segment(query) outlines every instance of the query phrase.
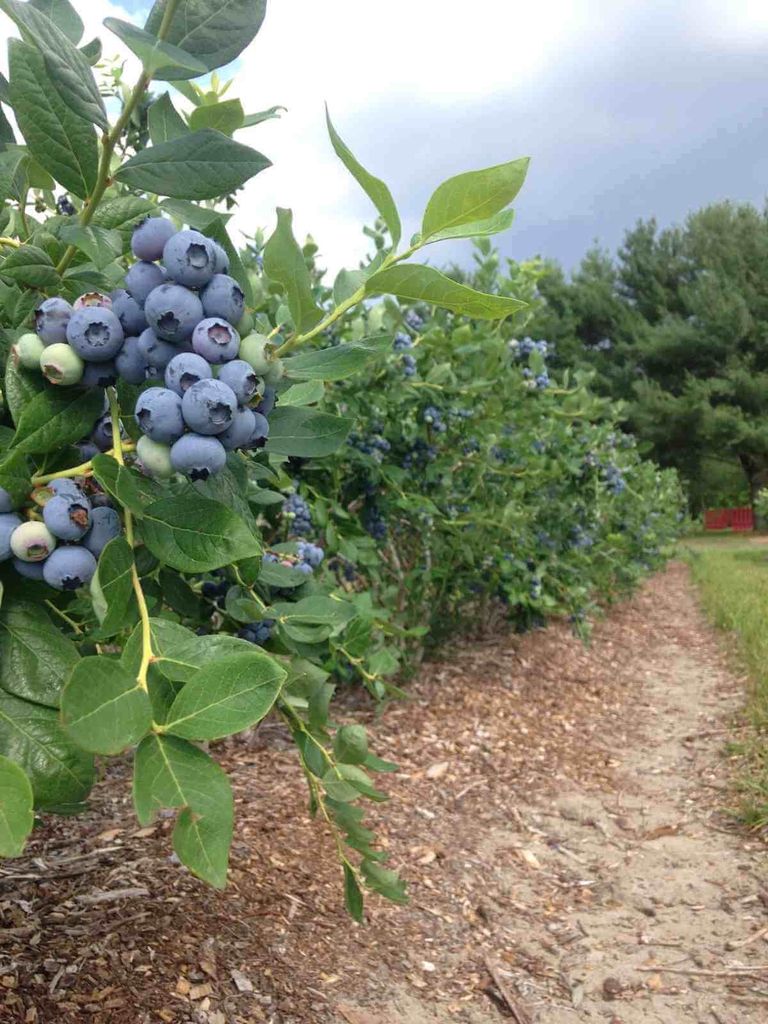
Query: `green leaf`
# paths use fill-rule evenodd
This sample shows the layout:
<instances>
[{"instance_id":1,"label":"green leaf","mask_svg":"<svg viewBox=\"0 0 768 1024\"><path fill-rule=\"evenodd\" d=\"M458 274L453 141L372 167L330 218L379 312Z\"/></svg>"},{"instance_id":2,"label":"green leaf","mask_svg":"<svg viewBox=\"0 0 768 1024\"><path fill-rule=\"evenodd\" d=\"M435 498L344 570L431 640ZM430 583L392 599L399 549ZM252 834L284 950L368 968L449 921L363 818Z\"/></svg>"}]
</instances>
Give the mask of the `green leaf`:
<instances>
[{"instance_id":1,"label":"green leaf","mask_svg":"<svg viewBox=\"0 0 768 1024\"><path fill-rule=\"evenodd\" d=\"M100 656L82 658L63 691L61 710L63 727L76 743L85 750L101 754L117 754L140 741L152 724L151 706L148 694L138 683L137 678L126 671L118 661Z\"/></svg>"},{"instance_id":2,"label":"green leaf","mask_svg":"<svg viewBox=\"0 0 768 1024\"><path fill-rule=\"evenodd\" d=\"M80 48L80 51L89 65L94 67L101 60L102 54L102 45L100 39L95 38Z\"/></svg>"},{"instance_id":3,"label":"green leaf","mask_svg":"<svg viewBox=\"0 0 768 1024\"><path fill-rule=\"evenodd\" d=\"M298 623L310 625L328 625L338 632L357 615L357 611L351 603L323 596L314 596L300 600L294 604L288 603L277 603L269 608L269 616L277 619L282 623Z\"/></svg>"},{"instance_id":4,"label":"green leaf","mask_svg":"<svg viewBox=\"0 0 768 1024\"><path fill-rule=\"evenodd\" d=\"M18 40L10 39L9 46L10 89L15 116L29 150L66 190L83 199L93 191L98 175L98 155L96 135L91 124L72 112L63 101L49 77L44 58L38 50Z\"/></svg>"},{"instance_id":5,"label":"green leaf","mask_svg":"<svg viewBox=\"0 0 768 1024\"><path fill-rule=\"evenodd\" d=\"M10 252L0 267L0 275L13 281L20 285L38 289L42 289L56 287L61 280L50 258L45 251L35 246L26 244Z\"/></svg>"},{"instance_id":6,"label":"green leaf","mask_svg":"<svg viewBox=\"0 0 768 1024\"><path fill-rule=\"evenodd\" d=\"M324 396L324 386L322 380L309 380L305 382L293 385L280 394L280 404L284 407L303 407L321 402Z\"/></svg>"},{"instance_id":7,"label":"green leaf","mask_svg":"<svg viewBox=\"0 0 768 1024\"><path fill-rule=\"evenodd\" d=\"M203 617L206 606L189 585L179 574L172 570L162 570L159 575L159 580L163 595L164 602L182 617L191 618L198 620Z\"/></svg>"},{"instance_id":8,"label":"green leaf","mask_svg":"<svg viewBox=\"0 0 768 1024\"><path fill-rule=\"evenodd\" d=\"M270 416L270 436L266 446L266 451L273 454L307 457L318 457L330 454L337 450L344 444L353 424L352 419L343 419L329 414L307 409L292 407L282 408L278 406Z\"/></svg>"},{"instance_id":9,"label":"green leaf","mask_svg":"<svg viewBox=\"0 0 768 1024\"><path fill-rule=\"evenodd\" d=\"M251 127L271 119L279 119L280 115L277 111L287 111L287 107L277 105L262 111L252 114L246 115L243 123L243 127Z\"/></svg>"},{"instance_id":10,"label":"green leaf","mask_svg":"<svg viewBox=\"0 0 768 1024\"><path fill-rule=\"evenodd\" d=\"M264 271L271 278L283 286L294 327L300 333L308 332L323 319L323 311L317 307L313 296L310 277L305 258L292 232L292 210L277 208L277 225L264 250Z\"/></svg>"},{"instance_id":11,"label":"green leaf","mask_svg":"<svg viewBox=\"0 0 768 1024\"><path fill-rule=\"evenodd\" d=\"M166 38L171 43L192 54L203 63L209 72L232 62L252 41L260 29L266 11L266 0L186 0L178 8L173 18ZM156 0L145 26L148 32L158 34L169 0ZM156 77L166 80L173 80L189 77L171 68L163 68Z\"/></svg>"},{"instance_id":12,"label":"green leaf","mask_svg":"<svg viewBox=\"0 0 768 1024\"><path fill-rule=\"evenodd\" d=\"M513 209L508 209L483 220L477 221L442 230L434 234L424 241L424 245L443 240L459 238L491 236L508 230L513 223L515 214Z\"/></svg>"},{"instance_id":13,"label":"green leaf","mask_svg":"<svg viewBox=\"0 0 768 1024\"><path fill-rule=\"evenodd\" d=\"M464 173L447 180L437 188L427 204L422 223L422 240L426 242L438 233L489 219L504 210L519 192L525 180L530 160L526 157L477 171Z\"/></svg>"},{"instance_id":14,"label":"green leaf","mask_svg":"<svg viewBox=\"0 0 768 1024\"><path fill-rule=\"evenodd\" d=\"M211 129L204 129L142 150L124 164L114 175L117 180L135 189L173 197L200 201L215 198L236 190L252 177L271 165L271 161L255 150Z\"/></svg>"},{"instance_id":15,"label":"green leaf","mask_svg":"<svg viewBox=\"0 0 768 1024\"><path fill-rule=\"evenodd\" d=\"M218 634L199 636L190 630L166 619L152 618L150 622L152 648L155 659L154 663L166 677L175 682L187 683L195 677L200 669L227 656L252 652L254 647L246 641L224 634ZM138 626L125 646L121 660L125 669L134 674L138 672L142 654L142 639L141 626Z\"/></svg>"},{"instance_id":16,"label":"green leaf","mask_svg":"<svg viewBox=\"0 0 768 1024\"><path fill-rule=\"evenodd\" d=\"M306 584L308 576L292 567L284 566L277 563L263 562L257 581L266 585L281 588L294 588Z\"/></svg>"},{"instance_id":17,"label":"green leaf","mask_svg":"<svg viewBox=\"0 0 768 1024\"><path fill-rule=\"evenodd\" d=\"M340 803L348 803L357 800L361 795L359 791L351 784L338 774L336 767L331 767L326 773L321 780L326 793L329 798Z\"/></svg>"},{"instance_id":18,"label":"green leaf","mask_svg":"<svg viewBox=\"0 0 768 1024\"><path fill-rule=\"evenodd\" d=\"M84 390L76 388L63 388L59 390L47 390L40 393L28 403L21 414L17 427L17 432L14 444L17 451L33 453L44 453L57 450L69 444L73 444L89 434L103 407L103 394L97 389Z\"/></svg>"},{"instance_id":19,"label":"green leaf","mask_svg":"<svg viewBox=\"0 0 768 1024\"><path fill-rule=\"evenodd\" d=\"M15 858L23 855L25 843L34 826L33 793L29 779L21 768L8 758L0 756L0 858Z\"/></svg>"},{"instance_id":20,"label":"green leaf","mask_svg":"<svg viewBox=\"0 0 768 1024\"><path fill-rule=\"evenodd\" d=\"M344 883L345 901L347 909L350 915L357 923L362 924L364 920L363 915L363 897L354 872L346 862L343 866L344 870Z\"/></svg>"},{"instance_id":21,"label":"green leaf","mask_svg":"<svg viewBox=\"0 0 768 1024\"><path fill-rule=\"evenodd\" d=\"M493 320L505 317L525 307L526 303L511 297L482 293L454 281L431 267L418 264L402 264L379 271L370 278L366 288L366 295L375 295L387 293L412 301L422 301L471 317Z\"/></svg>"},{"instance_id":22,"label":"green leaf","mask_svg":"<svg viewBox=\"0 0 768 1024\"><path fill-rule=\"evenodd\" d=\"M73 113L106 131L110 130L104 104L97 85L86 59L67 37L60 27L29 3L12 0L0 0L0 6L16 23L25 42L33 44L45 58L50 77L61 99Z\"/></svg>"},{"instance_id":23,"label":"green leaf","mask_svg":"<svg viewBox=\"0 0 768 1024\"><path fill-rule=\"evenodd\" d=\"M67 0L28 0L31 5L49 18L65 35L72 44L77 45L83 36L84 28L83 22L77 12Z\"/></svg>"},{"instance_id":24,"label":"green leaf","mask_svg":"<svg viewBox=\"0 0 768 1024\"><path fill-rule=\"evenodd\" d=\"M335 152L371 200L387 226L391 237L393 247L396 247L400 240L402 231L400 220L396 205L389 189L384 182L370 174L357 160L335 130L326 106L326 118L329 135Z\"/></svg>"},{"instance_id":25,"label":"green leaf","mask_svg":"<svg viewBox=\"0 0 768 1024\"><path fill-rule=\"evenodd\" d=\"M175 77L181 77L185 79L197 77L205 73L207 69L205 64L183 49L168 42L161 41L154 35L130 23L109 16L103 22L104 26L118 37L141 61L145 73L153 77L163 78L165 71L172 71Z\"/></svg>"},{"instance_id":26,"label":"green leaf","mask_svg":"<svg viewBox=\"0 0 768 1024\"><path fill-rule=\"evenodd\" d=\"M167 492L163 485L141 474L131 467L120 466L112 456L102 454L94 457L92 461L95 476L100 485L120 504L126 507L139 519L143 518L145 509L154 502L167 497Z\"/></svg>"},{"instance_id":27,"label":"green leaf","mask_svg":"<svg viewBox=\"0 0 768 1024\"><path fill-rule=\"evenodd\" d=\"M368 754L364 763L365 767L370 770L385 773L397 772L400 769L398 765L384 760L373 754Z\"/></svg>"},{"instance_id":28,"label":"green leaf","mask_svg":"<svg viewBox=\"0 0 768 1024\"><path fill-rule=\"evenodd\" d=\"M213 104L196 107L191 113L189 125L192 130L197 130L206 128L215 129L230 137L238 129L244 126L245 116L241 101L237 99L230 99Z\"/></svg>"},{"instance_id":29,"label":"green leaf","mask_svg":"<svg viewBox=\"0 0 768 1024\"><path fill-rule=\"evenodd\" d=\"M29 777L35 796L35 806L42 811L51 806L82 801L88 794L95 780L93 756L76 745L62 729L58 710L22 700L0 690L0 752L18 764Z\"/></svg>"},{"instance_id":30,"label":"green leaf","mask_svg":"<svg viewBox=\"0 0 768 1024\"><path fill-rule=\"evenodd\" d=\"M172 82L174 88L184 96L194 106L202 105L204 93L188 81L184 81L179 79Z\"/></svg>"},{"instance_id":31,"label":"green leaf","mask_svg":"<svg viewBox=\"0 0 768 1024\"><path fill-rule=\"evenodd\" d=\"M6 366L4 394L5 399L14 421L17 426L25 408L40 394L44 386L44 382L41 375L14 365L13 361L9 359Z\"/></svg>"},{"instance_id":32,"label":"green leaf","mask_svg":"<svg viewBox=\"0 0 768 1024\"><path fill-rule=\"evenodd\" d=\"M389 351L392 343L392 336L375 337L319 350L308 351L300 355L288 358L284 362L286 376L294 379L309 380L338 381L350 377L360 370L370 361Z\"/></svg>"},{"instance_id":33,"label":"green leaf","mask_svg":"<svg viewBox=\"0 0 768 1024\"><path fill-rule=\"evenodd\" d=\"M59 708L63 686L80 659L75 645L55 626L42 606L34 602L14 596L12 600L6 601L0 610L0 683L4 690L24 700L54 708Z\"/></svg>"},{"instance_id":34,"label":"green leaf","mask_svg":"<svg viewBox=\"0 0 768 1024\"><path fill-rule=\"evenodd\" d=\"M133 795L137 817L142 825L149 824L160 807L183 808L174 830L174 849L181 860L194 874L220 889L225 887L234 813L232 792L227 777L218 764L202 751L185 741L172 736L151 735L143 740L135 754Z\"/></svg>"},{"instance_id":35,"label":"green leaf","mask_svg":"<svg viewBox=\"0 0 768 1024\"><path fill-rule=\"evenodd\" d=\"M366 730L361 725L345 725L338 730L334 739L334 752L337 760L346 764L364 764L368 754L368 744Z\"/></svg>"},{"instance_id":36,"label":"green leaf","mask_svg":"<svg viewBox=\"0 0 768 1024\"><path fill-rule=\"evenodd\" d=\"M142 539L151 552L164 564L184 572L207 572L262 553L261 544L241 518L224 504L199 497L193 504L184 497L161 500L149 506L145 511L143 520L137 525Z\"/></svg>"},{"instance_id":37,"label":"green leaf","mask_svg":"<svg viewBox=\"0 0 768 1024\"><path fill-rule=\"evenodd\" d=\"M368 887L388 899L399 904L407 904L409 900L407 895L405 882L400 879L396 872L386 869L377 864L366 859L361 862L360 869Z\"/></svg>"},{"instance_id":38,"label":"green leaf","mask_svg":"<svg viewBox=\"0 0 768 1024\"><path fill-rule=\"evenodd\" d=\"M129 252L131 240L134 228L149 216L157 214L157 205L139 196L124 196L119 198L105 201L99 204L91 221L91 226L96 226L120 232L123 242L123 253Z\"/></svg>"},{"instance_id":39,"label":"green leaf","mask_svg":"<svg viewBox=\"0 0 768 1024\"><path fill-rule=\"evenodd\" d=\"M4 488L10 495L15 508L21 505L29 495L32 489L31 478L32 467L27 456L17 451L12 451L0 457L0 487Z\"/></svg>"},{"instance_id":40,"label":"green leaf","mask_svg":"<svg viewBox=\"0 0 768 1024\"><path fill-rule=\"evenodd\" d=\"M102 637L109 637L133 627L139 615L133 584L132 568L134 563L133 552L125 537L119 536L108 542L99 559L98 568L92 588L99 596L103 613L99 614L99 610L94 594L94 607L100 620Z\"/></svg>"},{"instance_id":41,"label":"green leaf","mask_svg":"<svg viewBox=\"0 0 768 1024\"><path fill-rule=\"evenodd\" d=\"M342 777L347 781L361 794L376 802L384 802L388 800L388 796L384 793L377 790L372 786L372 781L369 777L358 765L346 763L338 763L337 768Z\"/></svg>"},{"instance_id":42,"label":"green leaf","mask_svg":"<svg viewBox=\"0 0 768 1024\"><path fill-rule=\"evenodd\" d=\"M189 134L190 129L173 105L169 93L165 92L148 107L148 125L151 141L155 146L167 141Z\"/></svg>"},{"instance_id":43,"label":"green leaf","mask_svg":"<svg viewBox=\"0 0 768 1024\"><path fill-rule=\"evenodd\" d=\"M214 210L188 201L176 199L165 199L160 203L160 207L181 222L205 233L208 230L214 228L217 222L224 224L231 219L231 215Z\"/></svg>"},{"instance_id":44,"label":"green leaf","mask_svg":"<svg viewBox=\"0 0 768 1024\"><path fill-rule=\"evenodd\" d=\"M366 270L349 270L342 268L337 275L333 287L334 302L338 306L350 299L360 288L362 288L370 275Z\"/></svg>"},{"instance_id":45,"label":"green leaf","mask_svg":"<svg viewBox=\"0 0 768 1024\"><path fill-rule=\"evenodd\" d=\"M218 739L243 730L262 720L272 708L286 677L286 672L272 659L256 650L219 659L200 671L179 693L169 713L164 729L172 734L189 740Z\"/></svg>"},{"instance_id":46,"label":"green leaf","mask_svg":"<svg viewBox=\"0 0 768 1024\"><path fill-rule=\"evenodd\" d=\"M59 233L61 239L66 243L74 246L86 254L98 271L102 270L117 259L123 253L123 242L120 232L99 227L83 227L75 224L61 229Z\"/></svg>"}]
</instances>

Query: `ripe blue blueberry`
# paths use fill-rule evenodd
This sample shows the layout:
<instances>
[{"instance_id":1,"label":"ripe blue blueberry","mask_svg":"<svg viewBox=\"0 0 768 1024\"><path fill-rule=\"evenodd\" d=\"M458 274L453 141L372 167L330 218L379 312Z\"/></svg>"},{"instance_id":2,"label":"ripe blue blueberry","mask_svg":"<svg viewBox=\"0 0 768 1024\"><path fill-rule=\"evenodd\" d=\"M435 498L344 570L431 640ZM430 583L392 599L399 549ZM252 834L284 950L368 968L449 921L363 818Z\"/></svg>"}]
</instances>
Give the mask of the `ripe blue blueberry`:
<instances>
[{"instance_id":1,"label":"ripe blue blueberry","mask_svg":"<svg viewBox=\"0 0 768 1024\"><path fill-rule=\"evenodd\" d=\"M247 405L257 394L259 379L250 364L243 360L237 359L222 365L218 378L230 387L235 394L240 405Z\"/></svg>"},{"instance_id":2,"label":"ripe blue blueberry","mask_svg":"<svg viewBox=\"0 0 768 1024\"><path fill-rule=\"evenodd\" d=\"M70 386L78 383L82 378L85 367L83 360L69 345L62 343L55 343L44 348L40 358L40 369L47 380L54 384L65 386Z\"/></svg>"},{"instance_id":3,"label":"ripe blue blueberry","mask_svg":"<svg viewBox=\"0 0 768 1024\"><path fill-rule=\"evenodd\" d=\"M13 509L13 503L10 495L6 489L0 487L0 514L9 514Z\"/></svg>"},{"instance_id":4,"label":"ripe blue blueberry","mask_svg":"<svg viewBox=\"0 0 768 1024\"><path fill-rule=\"evenodd\" d=\"M248 448L256 428L256 414L249 408L238 409L230 426L217 436L226 449L231 450Z\"/></svg>"},{"instance_id":5,"label":"ripe blue blueberry","mask_svg":"<svg viewBox=\"0 0 768 1024\"><path fill-rule=\"evenodd\" d=\"M67 326L73 311L72 306L65 300L58 297L45 299L35 311L35 330L45 345L65 342L67 338Z\"/></svg>"},{"instance_id":6,"label":"ripe blue blueberry","mask_svg":"<svg viewBox=\"0 0 768 1024\"><path fill-rule=\"evenodd\" d=\"M160 338L178 344L191 336L196 326L203 318L203 309L199 297L187 288L177 284L162 284L148 296L145 306L145 315L150 326Z\"/></svg>"},{"instance_id":7,"label":"ripe blue blueberry","mask_svg":"<svg viewBox=\"0 0 768 1024\"><path fill-rule=\"evenodd\" d=\"M86 363L84 369L80 382L82 386L106 388L112 386L116 383L118 373L115 360L108 360L110 361L95 363Z\"/></svg>"},{"instance_id":8,"label":"ripe blue blueberry","mask_svg":"<svg viewBox=\"0 0 768 1024\"><path fill-rule=\"evenodd\" d=\"M124 339L124 333L119 320L111 310L99 307L87 307L73 313L67 327L67 340L74 351L86 362L105 362L114 358L122 347Z\"/></svg>"},{"instance_id":9,"label":"ripe blue blueberry","mask_svg":"<svg viewBox=\"0 0 768 1024\"><path fill-rule=\"evenodd\" d=\"M184 394L182 402L183 418L189 428L198 434L213 435L221 433L232 424L237 410L237 400L233 390L219 380L206 379L192 385Z\"/></svg>"},{"instance_id":10,"label":"ripe blue blueberry","mask_svg":"<svg viewBox=\"0 0 768 1024\"><path fill-rule=\"evenodd\" d=\"M264 447L269 436L270 427L266 417L257 411L254 411L254 415L255 427L247 445L248 448L260 448Z\"/></svg>"},{"instance_id":11,"label":"ripe blue blueberry","mask_svg":"<svg viewBox=\"0 0 768 1024\"><path fill-rule=\"evenodd\" d=\"M4 561L10 558L12 554L11 545L11 537L13 533L22 523L21 518L15 514L0 514L0 562Z\"/></svg>"},{"instance_id":12,"label":"ripe blue blueberry","mask_svg":"<svg viewBox=\"0 0 768 1024\"><path fill-rule=\"evenodd\" d=\"M41 357L45 346L37 334L28 333L21 336L14 344L11 349L11 355L14 366L20 366L32 370L39 370Z\"/></svg>"},{"instance_id":13,"label":"ripe blue blueberry","mask_svg":"<svg viewBox=\"0 0 768 1024\"><path fill-rule=\"evenodd\" d=\"M115 358L115 366L120 377L127 382L135 385L143 383L147 375L147 361L139 346L139 337L129 336L125 340L122 348Z\"/></svg>"},{"instance_id":14,"label":"ripe blue blueberry","mask_svg":"<svg viewBox=\"0 0 768 1024\"><path fill-rule=\"evenodd\" d=\"M66 541L78 541L82 539L91 527L92 508L89 501L82 493L78 496L67 494L60 494L51 498L43 507L43 518L45 525L56 538ZM24 557L17 552L18 557Z\"/></svg>"},{"instance_id":15,"label":"ripe blue blueberry","mask_svg":"<svg viewBox=\"0 0 768 1024\"><path fill-rule=\"evenodd\" d=\"M193 385L204 379L211 379L213 374L210 364L201 356L194 353L179 353L172 358L165 369L165 386L182 397L187 390Z\"/></svg>"},{"instance_id":16,"label":"ripe blue blueberry","mask_svg":"<svg viewBox=\"0 0 768 1024\"><path fill-rule=\"evenodd\" d=\"M18 574L25 578L41 582L44 577L44 562L26 562L21 559L14 557L12 563L14 568Z\"/></svg>"},{"instance_id":17,"label":"ripe blue blueberry","mask_svg":"<svg viewBox=\"0 0 768 1024\"><path fill-rule=\"evenodd\" d=\"M204 319L197 324L192 335L192 342L194 350L209 362L213 364L220 364L236 359L240 346L240 338L235 328L222 318L213 317Z\"/></svg>"},{"instance_id":18,"label":"ripe blue blueberry","mask_svg":"<svg viewBox=\"0 0 768 1024\"><path fill-rule=\"evenodd\" d=\"M162 257L164 246L171 237L178 232L170 219L160 217L149 217L134 228L131 243L132 250L137 259L150 262L158 260Z\"/></svg>"},{"instance_id":19,"label":"ripe blue blueberry","mask_svg":"<svg viewBox=\"0 0 768 1024\"><path fill-rule=\"evenodd\" d=\"M214 248L215 256L215 274L228 275L230 270L230 262L229 257L224 249L218 242L211 240Z\"/></svg>"},{"instance_id":20,"label":"ripe blue blueberry","mask_svg":"<svg viewBox=\"0 0 768 1024\"><path fill-rule=\"evenodd\" d=\"M210 281L216 270L216 252L212 241L198 231L189 229L181 231L172 236L165 244L162 257L165 268L170 277L179 284L191 288L201 288Z\"/></svg>"},{"instance_id":21,"label":"ripe blue blueberry","mask_svg":"<svg viewBox=\"0 0 768 1024\"><path fill-rule=\"evenodd\" d=\"M113 440L112 423L110 414L105 414L96 421L90 439L100 452L106 452L112 449L113 445Z\"/></svg>"},{"instance_id":22,"label":"ripe blue blueberry","mask_svg":"<svg viewBox=\"0 0 768 1024\"><path fill-rule=\"evenodd\" d=\"M53 480L46 485L48 490L52 491L55 494L71 494L79 497L82 493L81 489L72 478L63 477Z\"/></svg>"},{"instance_id":23,"label":"ripe blue blueberry","mask_svg":"<svg viewBox=\"0 0 768 1024\"><path fill-rule=\"evenodd\" d=\"M87 307L94 307L112 309L112 301L111 296L96 291L85 293L79 296L75 301L72 308L77 311Z\"/></svg>"},{"instance_id":24,"label":"ripe blue blueberry","mask_svg":"<svg viewBox=\"0 0 768 1024\"><path fill-rule=\"evenodd\" d=\"M92 553L80 545L59 547L51 554L44 564L43 578L47 584L61 591L74 591L89 584L97 569L97 563Z\"/></svg>"},{"instance_id":25,"label":"ripe blue blueberry","mask_svg":"<svg viewBox=\"0 0 768 1024\"><path fill-rule=\"evenodd\" d=\"M176 347L169 342L158 338L152 328L147 328L140 336L138 340L138 349L146 364L146 373L148 378L163 378L167 366L177 353Z\"/></svg>"},{"instance_id":26,"label":"ripe blue blueberry","mask_svg":"<svg viewBox=\"0 0 768 1024\"><path fill-rule=\"evenodd\" d=\"M53 534L44 523L33 521L28 521L17 527L11 536L10 544L13 555L24 562L41 562L48 558L56 547L57 541Z\"/></svg>"},{"instance_id":27,"label":"ripe blue blueberry","mask_svg":"<svg viewBox=\"0 0 768 1024\"><path fill-rule=\"evenodd\" d=\"M119 320L126 336L138 336L147 326L145 314L135 299L124 290L120 289L111 293L113 311Z\"/></svg>"},{"instance_id":28,"label":"ripe blue blueberry","mask_svg":"<svg viewBox=\"0 0 768 1024\"><path fill-rule=\"evenodd\" d=\"M113 508L105 507L99 507L92 510L92 523L90 529L83 538L82 544L97 560L109 542L121 533L121 523L119 515Z\"/></svg>"},{"instance_id":29,"label":"ripe blue blueberry","mask_svg":"<svg viewBox=\"0 0 768 1024\"><path fill-rule=\"evenodd\" d=\"M265 417L268 417L274 409L277 403L277 393L275 388L267 387L261 400L255 408L255 411Z\"/></svg>"},{"instance_id":30,"label":"ripe blue blueberry","mask_svg":"<svg viewBox=\"0 0 768 1024\"><path fill-rule=\"evenodd\" d=\"M163 285L165 278L164 270L155 263L141 261L132 265L125 277L125 289L138 305L143 308L151 292Z\"/></svg>"},{"instance_id":31,"label":"ripe blue blueberry","mask_svg":"<svg viewBox=\"0 0 768 1024\"><path fill-rule=\"evenodd\" d=\"M228 275L217 273L201 292L200 296L205 316L210 318L215 317L222 318L232 324L237 324L242 317L245 310L244 294L237 281Z\"/></svg>"},{"instance_id":32,"label":"ripe blue blueberry","mask_svg":"<svg viewBox=\"0 0 768 1024\"><path fill-rule=\"evenodd\" d=\"M204 481L224 468L226 461L226 450L216 437L206 436L190 433L180 438L171 448L171 458L174 469L178 472L189 476L192 481Z\"/></svg>"},{"instance_id":33,"label":"ripe blue blueberry","mask_svg":"<svg viewBox=\"0 0 768 1024\"><path fill-rule=\"evenodd\" d=\"M142 468L148 475L162 479L168 479L173 475L174 471L170 455L170 446L153 441L150 437L144 435L137 441L136 453Z\"/></svg>"},{"instance_id":34,"label":"ripe blue blueberry","mask_svg":"<svg viewBox=\"0 0 768 1024\"><path fill-rule=\"evenodd\" d=\"M99 450L93 442L88 440L77 442L77 447L79 451L81 460L84 463L90 461L99 454Z\"/></svg>"},{"instance_id":35,"label":"ripe blue blueberry","mask_svg":"<svg viewBox=\"0 0 768 1024\"><path fill-rule=\"evenodd\" d=\"M182 413L182 400L176 393L164 388L152 387L140 395L137 401L135 413L138 424L143 433L159 443L171 444L184 434L185 425Z\"/></svg>"}]
</instances>

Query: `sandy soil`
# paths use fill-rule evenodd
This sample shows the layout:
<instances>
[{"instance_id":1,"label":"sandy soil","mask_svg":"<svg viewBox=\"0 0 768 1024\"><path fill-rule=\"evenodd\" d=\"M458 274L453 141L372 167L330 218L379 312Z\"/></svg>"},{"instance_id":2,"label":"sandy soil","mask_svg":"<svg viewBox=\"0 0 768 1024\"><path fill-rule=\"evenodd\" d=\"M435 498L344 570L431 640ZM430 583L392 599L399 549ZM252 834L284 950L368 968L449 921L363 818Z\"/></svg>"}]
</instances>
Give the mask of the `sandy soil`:
<instances>
[{"instance_id":1,"label":"sandy soil","mask_svg":"<svg viewBox=\"0 0 768 1024\"><path fill-rule=\"evenodd\" d=\"M86 817L46 822L22 861L4 862L0 885L0 1021L191 1022L198 1024L490 1024L507 1018L518 1024L569 1024L583 1020L616 1024L751 1024L768 1019L768 887L765 837L737 831L724 811L733 801L723 743L737 732L745 682L732 672L696 605L685 567L675 564L634 599L610 611L587 650L561 626L533 635L455 646L442 662L425 666L408 702L390 706L379 720L358 695L341 702L349 718L366 718L375 750L401 764L400 773L382 778L393 799L371 813L392 861L410 881L411 905L400 909L371 898L365 927L349 924L341 907L339 877L328 835L304 818L305 795L294 755L279 723L266 723L250 746L234 745L221 756L236 789L238 821L229 889L213 894L170 858L169 818L140 830L131 815L128 761L113 762Z\"/></svg>"}]
</instances>

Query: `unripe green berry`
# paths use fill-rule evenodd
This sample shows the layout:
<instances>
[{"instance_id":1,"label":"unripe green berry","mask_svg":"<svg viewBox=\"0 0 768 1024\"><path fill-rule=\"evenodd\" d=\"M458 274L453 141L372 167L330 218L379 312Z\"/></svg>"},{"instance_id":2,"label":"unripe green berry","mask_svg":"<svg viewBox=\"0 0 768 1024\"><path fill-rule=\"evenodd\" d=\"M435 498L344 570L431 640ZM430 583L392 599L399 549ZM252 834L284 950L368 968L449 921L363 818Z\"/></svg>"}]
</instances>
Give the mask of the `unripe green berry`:
<instances>
[{"instance_id":1,"label":"unripe green berry","mask_svg":"<svg viewBox=\"0 0 768 1024\"><path fill-rule=\"evenodd\" d=\"M79 382L83 376L84 368L84 363L80 356L66 343L56 343L45 348L40 358L40 367L47 380L54 384L65 386L70 386Z\"/></svg>"},{"instance_id":2,"label":"unripe green berry","mask_svg":"<svg viewBox=\"0 0 768 1024\"><path fill-rule=\"evenodd\" d=\"M33 521L28 521L17 527L11 536L10 543L13 554L23 562L40 562L45 560L56 547L57 543L56 539L44 523Z\"/></svg>"},{"instance_id":3,"label":"unripe green berry","mask_svg":"<svg viewBox=\"0 0 768 1024\"><path fill-rule=\"evenodd\" d=\"M281 359L277 358L271 361L266 371L263 375L265 382L267 386L274 386L283 378L285 371L284 365Z\"/></svg>"},{"instance_id":4,"label":"unripe green berry","mask_svg":"<svg viewBox=\"0 0 768 1024\"><path fill-rule=\"evenodd\" d=\"M40 371L40 360L45 348L43 341L35 333L28 333L21 336L12 347L11 353L14 366L21 366L26 369Z\"/></svg>"},{"instance_id":5,"label":"unripe green berry","mask_svg":"<svg viewBox=\"0 0 768 1024\"><path fill-rule=\"evenodd\" d=\"M251 365L257 375L262 376L266 373L270 365L270 360L266 351L269 344L267 337L261 334L253 333L241 339L238 358L247 362Z\"/></svg>"},{"instance_id":6,"label":"unripe green berry","mask_svg":"<svg viewBox=\"0 0 768 1024\"><path fill-rule=\"evenodd\" d=\"M253 330L255 322L253 314L250 311L246 310L240 320L235 326L241 338L242 338L250 334Z\"/></svg>"},{"instance_id":7,"label":"unripe green berry","mask_svg":"<svg viewBox=\"0 0 768 1024\"><path fill-rule=\"evenodd\" d=\"M153 441L150 437L143 435L137 443L136 452L137 456L145 470L150 474L161 479L168 479L174 475L175 471L171 462L170 447L164 444Z\"/></svg>"}]
</instances>

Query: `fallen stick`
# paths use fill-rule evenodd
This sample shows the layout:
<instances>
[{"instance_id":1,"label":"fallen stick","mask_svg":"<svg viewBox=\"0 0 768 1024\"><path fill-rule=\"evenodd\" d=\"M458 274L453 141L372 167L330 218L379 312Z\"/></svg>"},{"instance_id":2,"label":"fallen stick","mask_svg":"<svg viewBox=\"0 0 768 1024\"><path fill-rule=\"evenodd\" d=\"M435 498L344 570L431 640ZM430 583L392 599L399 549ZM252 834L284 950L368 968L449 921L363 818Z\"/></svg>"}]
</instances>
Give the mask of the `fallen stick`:
<instances>
[{"instance_id":1,"label":"fallen stick","mask_svg":"<svg viewBox=\"0 0 768 1024\"><path fill-rule=\"evenodd\" d=\"M490 960L488 956L484 956L485 965L500 993L505 1003L518 1024L532 1024L531 1019L525 1010L517 1004L509 992L498 970Z\"/></svg>"},{"instance_id":2,"label":"fallen stick","mask_svg":"<svg viewBox=\"0 0 768 1024\"><path fill-rule=\"evenodd\" d=\"M683 969L659 966L649 967L636 967L635 970L642 972L650 972L657 973L662 972L693 976L718 978L737 977L750 974L768 971L768 965L760 965L753 967L734 968L728 971L712 971L689 969Z\"/></svg>"},{"instance_id":3,"label":"fallen stick","mask_svg":"<svg viewBox=\"0 0 768 1024\"><path fill-rule=\"evenodd\" d=\"M746 946L758 940L763 937L768 936L768 925L761 930L753 934L747 938L738 942L727 942L725 947L729 952Z\"/></svg>"}]
</instances>

